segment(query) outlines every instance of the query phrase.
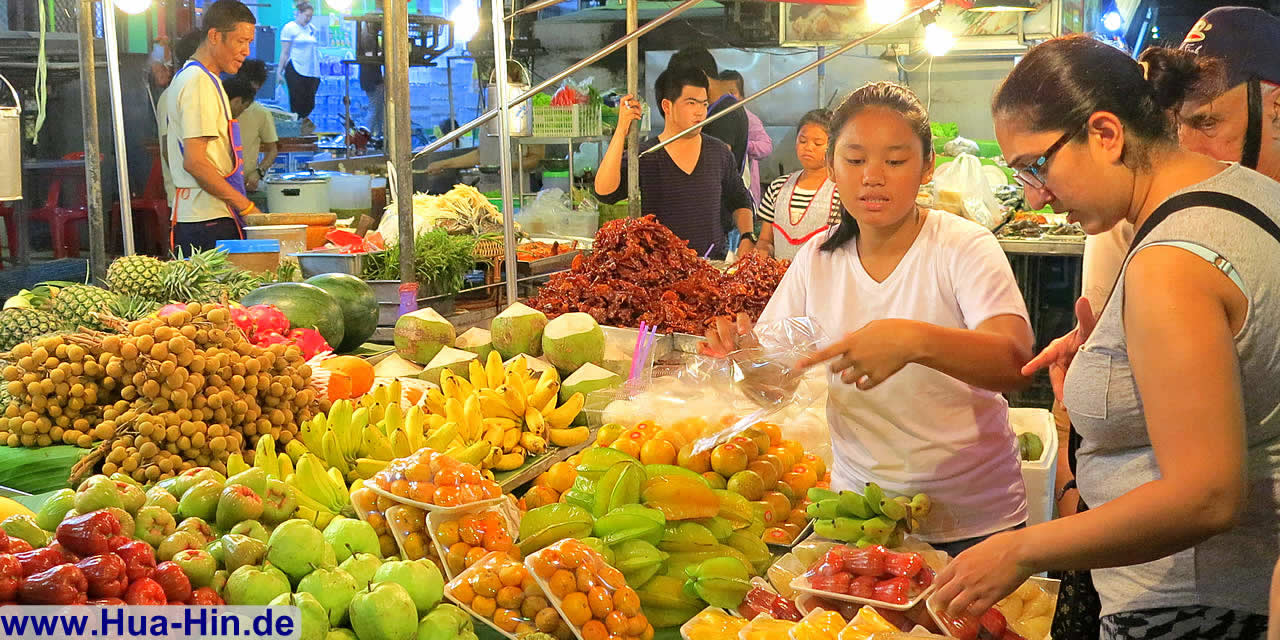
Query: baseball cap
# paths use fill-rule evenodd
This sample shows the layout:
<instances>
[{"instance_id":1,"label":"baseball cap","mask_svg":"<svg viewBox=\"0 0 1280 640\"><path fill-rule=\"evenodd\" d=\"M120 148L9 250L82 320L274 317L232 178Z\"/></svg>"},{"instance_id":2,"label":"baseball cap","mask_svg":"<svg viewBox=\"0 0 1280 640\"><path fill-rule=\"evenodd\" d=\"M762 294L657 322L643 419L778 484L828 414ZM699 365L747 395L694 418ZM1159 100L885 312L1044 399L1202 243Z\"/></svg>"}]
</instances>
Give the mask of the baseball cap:
<instances>
[{"instance_id":1,"label":"baseball cap","mask_svg":"<svg viewBox=\"0 0 1280 640\"><path fill-rule=\"evenodd\" d=\"M1224 65L1229 86L1234 87L1253 78L1280 84L1280 19L1258 8L1232 6L1215 8L1204 14L1187 35L1180 48L1191 53L1220 59Z\"/></svg>"}]
</instances>

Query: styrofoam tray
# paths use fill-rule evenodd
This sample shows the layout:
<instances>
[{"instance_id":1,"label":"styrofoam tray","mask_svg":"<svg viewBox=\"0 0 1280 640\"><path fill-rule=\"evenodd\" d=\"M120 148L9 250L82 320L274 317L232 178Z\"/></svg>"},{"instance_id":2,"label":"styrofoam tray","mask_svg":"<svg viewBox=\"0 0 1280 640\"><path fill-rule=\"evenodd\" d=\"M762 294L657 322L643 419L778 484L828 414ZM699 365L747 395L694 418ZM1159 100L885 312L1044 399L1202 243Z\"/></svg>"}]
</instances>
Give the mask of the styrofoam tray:
<instances>
[{"instance_id":1,"label":"styrofoam tray","mask_svg":"<svg viewBox=\"0 0 1280 640\"><path fill-rule=\"evenodd\" d=\"M452 592L460 580L468 579L471 567L461 573L458 577L450 579L446 584L443 595L472 617L481 621L502 636L514 640L518 640L517 636L507 632L498 627L491 618L487 618L480 615L470 607L470 605L453 596ZM483 559L474 566L478 566L485 560ZM538 587L542 588L541 583ZM563 612L560 613L563 618ZM556 611L559 612L558 606ZM486 554L486 557L491 554Z\"/></svg>"},{"instance_id":2,"label":"styrofoam tray","mask_svg":"<svg viewBox=\"0 0 1280 640\"><path fill-rule=\"evenodd\" d=\"M432 543L445 568L446 575L450 581L456 577L450 569L447 560L447 551L439 541L436 533L440 525L445 522L457 520L468 514L478 514L488 512L495 512L499 514L505 524L506 531L511 538L513 546L519 534L518 525L512 522L503 504L495 504L493 505L484 505L465 511L454 511L450 512L432 511L427 513L426 522L426 528Z\"/></svg>"},{"instance_id":3,"label":"styrofoam tray","mask_svg":"<svg viewBox=\"0 0 1280 640\"><path fill-rule=\"evenodd\" d=\"M426 503L395 495L378 487L370 482L365 485L376 493L402 504L415 507L429 512L464 513L469 509L486 506L496 505L503 502L505 498L501 496L478 501L452 507L447 507Z\"/></svg>"},{"instance_id":4,"label":"styrofoam tray","mask_svg":"<svg viewBox=\"0 0 1280 640\"><path fill-rule=\"evenodd\" d=\"M1056 611L1056 607L1060 589L1060 580L1047 578L1043 578L1038 576L1031 576L1027 582L1036 583L1040 585L1054 600L1054 608ZM926 608L931 618L941 631L942 635L949 637L954 637L949 633L937 614L935 610L935 601L930 597L926 602ZM1035 638L1031 638L1027 640L1051 640L1051 634L1042 639ZM996 608L1000 607L997 602Z\"/></svg>"},{"instance_id":5,"label":"styrofoam tray","mask_svg":"<svg viewBox=\"0 0 1280 640\"><path fill-rule=\"evenodd\" d=\"M811 587L807 578L802 575L796 577L790 585L795 591L815 595L821 597L855 603L870 605L876 607L900 611L905 611L911 609L927 598L935 590L933 585L920 592L916 597L904 604L894 604L871 599L825 591Z\"/></svg>"},{"instance_id":6,"label":"styrofoam tray","mask_svg":"<svg viewBox=\"0 0 1280 640\"><path fill-rule=\"evenodd\" d=\"M785 553L790 551L796 545L813 535L814 519L809 519L804 527L789 544L767 543L767 546L776 553Z\"/></svg>"},{"instance_id":7,"label":"styrofoam tray","mask_svg":"<svg viewBox=\"0 0 1280 640\"><path fill-rule=\"evenodd\" d=\"M708 606L702 611L691 618L679 627L681 637L685 640L708 640L705 638L691 636L687 628L693 621L693 619L707 612L717 612L731 618L741 619L741 616L734 615L733 613L713 606Z\"/></svg>"}]
</instances>

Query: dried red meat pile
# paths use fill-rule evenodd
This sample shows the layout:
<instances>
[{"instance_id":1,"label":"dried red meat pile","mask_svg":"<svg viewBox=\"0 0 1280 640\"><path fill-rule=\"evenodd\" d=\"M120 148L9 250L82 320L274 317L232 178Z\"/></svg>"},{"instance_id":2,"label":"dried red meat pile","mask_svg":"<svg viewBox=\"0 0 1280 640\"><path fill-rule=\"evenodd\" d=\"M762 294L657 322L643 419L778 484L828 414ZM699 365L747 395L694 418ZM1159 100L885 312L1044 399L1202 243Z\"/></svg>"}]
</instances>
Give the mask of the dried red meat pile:
<instances>
[{"instance_id":1,"label":"dried red meat pile","mask_svg":"<svg viewBox=\"0 0 1280 640\"><path fill-rule=\"evenodd\" d=\"M572 270L554 274L529 305L550 315L579 311L589 313L602 325L637 328L642 320L663 330L701 335L714 317L745 312L754 320L758 318L785 272L788 262L756 254L748 255L737 263L731 274L722 273L703 260L672 232L651 215L636 219L620 219L609 222L597 232L592 253L575 261Z\"/></svg>"}]
</instances>

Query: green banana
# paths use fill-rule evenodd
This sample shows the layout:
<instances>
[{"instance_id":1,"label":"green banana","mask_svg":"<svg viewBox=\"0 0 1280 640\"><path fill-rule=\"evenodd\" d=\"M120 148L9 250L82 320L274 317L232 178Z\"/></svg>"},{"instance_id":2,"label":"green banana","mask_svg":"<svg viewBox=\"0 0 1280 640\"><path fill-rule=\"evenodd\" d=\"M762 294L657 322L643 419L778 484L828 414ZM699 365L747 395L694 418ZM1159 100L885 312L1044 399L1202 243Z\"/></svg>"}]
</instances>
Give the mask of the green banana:
<instances>
[{"instance_id":1,"label":"green banana","mask_svg":"<svg viewBox=\"0 0 1280 640\"><path fill-rule=\"evenodd\" d=\"M838 500L841 514L847 517L865 519L870 518L876 515L871 507L863 496L853 491L847 490L840 492Z\"/></svg>"},{"instance_id":2,"label":"green banana","mask_svg":"<svg viewBox=\"0 0 1280 640\"><path fill-rule=\"evenodd\" d=\"M821 537L846 542L854 542L863 535L863 526L865 521L844 517L838 517L832 520L822 519L814 520L814 532Z\"/></svg>"},{"instance_id":3,"label":"green banana","mask_svg":"<svg viewBox=\"0 0 1280 640\"><path fill-rule=\"evenodd\" d=\"M282 452L277 455L277 467L279 475L278 479L283 481L283 479L294 473L294 466L293 461L287 453Z\"/></svg>"},{"instance_id":4,"label":"green banana","mask_svg":"<svg viewBox=\"0 0 1280 640\"><path fill-rule=\"evenodd\" d=\"M363 429L362 440L358 457L366 457L389 460L396 457L393 451L392 444L387 435L376 426L368 423Z\"/></svg>"},{"instance_id":5,"label":"green banana","mask_svg":"<svg viewBox=\"0 0 1280 640\"><path fill-rule=\"evenodd\" d=\"M258 440L255 449L255 466L259 467L266 473L268 477L280 479L278 465L278 461L275 449L274 440L270 434L262 434Z\"/></svg>"},{"instance_id":6,"label":"green banana","mask_svg":"<svg viewBox=\"0 0 1280 640\"><path fill-rule=\"evenodd\" d=\"M874 482L868 482L863 493L864 501L873 512L885 496L881 487ZM868 517L876 514L872 513Z\"/></svg>"},{"instance_id":7,"label":"green banana","mask_svg":"<svg viewBox=\"0 0 1280 640\"><path fill-rule=\"evenodd\" d=\"M286 452L295 466L301 456L309 452L308 448L304 443L297 439L292 439L286 446Z\"/></svg>"},{"instance_id":8,"label":"green banana","mask_svg":"<svg viewBox=\"0 0 1280 640\"><path fill-rule=\"evenodd\" d=\"M370 410L364 406L354 410L349 428L347 432L343 434L343 453L352 458L358 457L358 453L365 427L372 423Z\"/></svg>"},{"instance_id":9,"label":"green banana","mask_svg":"<svg viewBox=\"0 0 1280 640\"><path fill-rule=\"evenodd\" d=\"M891 520L896 521L902 520L908 517L908 511L906 506L902 503L894 499L887 498L883 498L879 504L877 511L882 515Z\"/></svg>"},{"instance_id":10,"label":"green banana","mask_svg":"<svg viewBox=\"0 0 1280 640\"><path fill-rule=\"evenodd\" d=\"M827 520L832 520L840 515L840 498L828 498L821 501L812 503L806 508L806 514L809 518L813 518Z\"/></svg>"},{"instance_id":11,"label":"green banana","mask_svg":"<svg viewBox=\"0 0 1280 640\"><path fill-rule=\"evenodd\" d=\"M930 497L923 493L919 493L911 498L909 505L912 516L915 519L922 520L928 517L932 509L932 501Z\"/></svg>"},{"instance_id":12,"label":"green banana","mask_svg":"<svg viewBox=\"0 0 1280 640\"><path fill-rule=\"evenodd\" d=\"M878 539L887 539L892 532L896 525L896 522L890 520L883 516L879 516L863 521L861 528L863 536Z\"/></svg>"},{"instance_id":13,"label":"green banana","mask_svg":"<svg viewBox=\"0 0 1280 640\"><path fill-rule=\"evenodd\" d=\"M806 496L810 503L838 497L838 493L829 489L818 487L812 487L807 492Z\"/></svg>"}]
</instances>

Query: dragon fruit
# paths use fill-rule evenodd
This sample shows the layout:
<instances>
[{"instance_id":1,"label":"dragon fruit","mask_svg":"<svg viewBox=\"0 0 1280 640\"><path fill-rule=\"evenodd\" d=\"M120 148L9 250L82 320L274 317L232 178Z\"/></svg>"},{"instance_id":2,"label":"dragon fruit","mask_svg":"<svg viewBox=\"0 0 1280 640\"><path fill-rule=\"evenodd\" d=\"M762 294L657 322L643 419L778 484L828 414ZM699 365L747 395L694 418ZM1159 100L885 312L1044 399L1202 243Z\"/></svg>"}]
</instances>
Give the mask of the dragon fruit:
<instances>
[{"instance_id":1,"label":"dragon fruit","mask_svg":"<svg viewBox=\"0 0 1280 640\"><path fill-rule=\"evenodd\" d=\"M332 351L331 347L318 331L308 328L298 328L289 332L287 336L288 340L299 347L303 354L304 358L309 359L321 353L325 352Z\"/></svg>"},{"instance_id":2,"label":"dragon fruit","mask_svg":"<svg viewBox=\"0 0 1280 640\"><path fill-rule=\"evenodd\" d=\"M247 313L252 320L256 329L255 337L260 337L264 334L274 333L284 335L289 329L289 321L283 312L273 305L254 305L247 308Z\"/></svg>"},{"instance_id":3,"label":"dragon fruit","mask_svg":"<svg viewBox=\"0 0 1280 640\"><path fill-rule=\"evenodd\" d=\"M231 318L233 322L247 338L255 335L256 327L255 322L248 310L242 307L237 306L230 309Z\"/></svg>"}]
</instances>

